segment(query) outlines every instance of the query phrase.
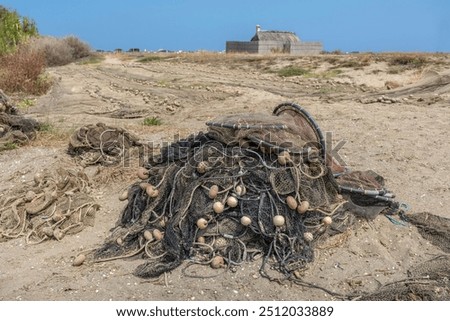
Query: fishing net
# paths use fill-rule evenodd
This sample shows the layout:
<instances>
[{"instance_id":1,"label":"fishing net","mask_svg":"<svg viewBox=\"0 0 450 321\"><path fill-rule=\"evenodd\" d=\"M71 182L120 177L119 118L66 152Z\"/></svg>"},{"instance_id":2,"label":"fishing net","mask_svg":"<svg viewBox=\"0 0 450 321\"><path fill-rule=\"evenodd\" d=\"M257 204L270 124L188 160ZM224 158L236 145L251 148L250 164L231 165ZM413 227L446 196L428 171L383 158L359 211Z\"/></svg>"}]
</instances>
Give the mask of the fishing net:
<instances>
[{"instance_id":1,"label":"fishing net","mask_svg":"<svg viewBox=\"0 0 450 321\"><path fill-rule=\"evenodd\" d=\"M68 149L68 153L77 158L81 166L86 166L100 164L105 166L118 164L129 156L130 149L135 146L139 145L137 137L125 130L118 127L108 126L102 123L88 125L80 128L75 131L70 138Z\"/></svg>"},{"instance_id":2,"label":"fishing net","mask_svg":"<svg viewBox=\"0 0 450 321\"><path fill-rule=\"evenodd\" d=\"M309 113L296 104L285 103L276 107L272 115L256 114L241 114L218 118L207 123L208 130L175 142L161 149L161 154L151 158L138 172L140 180L132 184L121 199L128 201L115 227L103 245L93 253L95 261L99 262L141 254L147 260L134 271L137 276L148 278L156 277L175 268L186 261L192 264L210 264L213 268L239 265L246 261L262 257L261 274L270 279L286 279L305 269L314 259L314 246L329 236L349 230L358 215L370 219L384 209L393 212L399 210L399 205L384 187L384 179L372 172L346 172L329 156L319 127Z\"/></svg>"},{"instance_id":3,"label":"fishing net","mask_svg":"<svg viewBox=\"0 0 450 321\"><path fill-rule=\"evenodd\" d=\"M445 301L450 300L450 256L446 255L440 255L414 266L408 270L408 278L386 284L382 286L375 292L361 296L358 300L377 301L392 301L396 300L407 301Z\"/></svg>"},{"instance_id":4,"label":"fishing net","mask_svg":"<svg viewBox=\"0 0 450 321\"><path fill-rule=\"evenodd\" d=\"M0 89L0 151L13 148L16 145L21 145L26 143L36 137L36 132L39 127L39 123L33 119L27 118L20 114L17 109L6 95Z\"/></svg>"},{"instance_id":5,"label":"fishing net","mask_svg":"<svg viewBox=\"0 0 450 321\"><path fill-rule=\"evenodd\" d=\"M409 214L404 216L404 221L415 226L422 237L443 251L443 253L423 262L414 265L409 268L407 272L407 278L388 283L383 285L377 290L370 293L359 296L358 300L382 301L405 300L416 300L437 301L450 300L450 254L450 246L450 219L442 217L426 212Z\"/></svg>"},{"instance_id":6,"label":"fishing net","mask_svg":"<svg viewBox=\"0 0 450 321\"><path fill-rule=\"evenodd\" d=\"M406 219L412 224L416 226L419 232L422 236L424 238L434 245L440 248L444 253L450 253L450 219L439 216L426 212L425 212L408 215Z\"/></svg>"},{"instance_id":7,"label":"fishing net","mask_svg":"<svg viewBox=\"0 0 450 321\"><path fill-rule=\"evenodd\" d=\"M0 242L24 236L28 244L35 244L52 239L61 240L65 235L79 233L85 226L93 226L96 212L99 207L89 195L90 191L90 183L88 178L82 171L75 169L59 168L55 170L44 170L35 174L33 183L28 183L15 189L0 197Z\"/></svg>"}]
</instances>

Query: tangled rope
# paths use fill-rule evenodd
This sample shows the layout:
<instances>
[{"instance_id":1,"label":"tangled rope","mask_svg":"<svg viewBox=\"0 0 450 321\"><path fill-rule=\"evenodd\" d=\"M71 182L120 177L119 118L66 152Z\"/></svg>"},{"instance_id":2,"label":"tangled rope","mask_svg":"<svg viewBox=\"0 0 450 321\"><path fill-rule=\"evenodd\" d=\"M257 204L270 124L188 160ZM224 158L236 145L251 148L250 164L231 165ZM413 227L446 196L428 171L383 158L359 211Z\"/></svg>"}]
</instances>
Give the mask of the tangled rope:
<instances>
[{"instance_id":1,"label":"tangled rope","mask_svg":"<svg viewBox=\"0 0 450 321\"><path fill-rule=\"evenodd\" d=\"M51 239L61 240L65 235L78 233L86 226L94 225L95 214L99 207L89 195L90 191L90 183L88 177L81 171L70 169L59 168L55 171L45 170L34 175L34 183L19 187L4 196L0 197L0 242L24 236L28 244L36 244Z\"/></svg>"},{"instance_id":2,"label":"tangled rope","mask_svg":"<svg viewBox=\"0 0 450 321\"><path fill-rule=\"evenodd\" d=\"M97 123L84 126L75 131L70 138L68 149L69 154L79 159L80 165L85 166L100 164L107 166L117 164L124 160L129 156L130 148L139 145L138 138L127 131L121 128L106 125L102 123Z\"/></svg>"}]
</instances>

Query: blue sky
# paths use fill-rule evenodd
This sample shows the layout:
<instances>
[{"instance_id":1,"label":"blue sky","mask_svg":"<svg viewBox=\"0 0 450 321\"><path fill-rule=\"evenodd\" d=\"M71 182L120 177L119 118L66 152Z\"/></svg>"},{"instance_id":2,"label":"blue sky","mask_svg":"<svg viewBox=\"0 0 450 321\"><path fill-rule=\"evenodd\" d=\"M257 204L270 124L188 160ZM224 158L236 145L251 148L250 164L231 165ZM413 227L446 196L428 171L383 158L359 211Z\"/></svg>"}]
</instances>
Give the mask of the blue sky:
<instances>
[{"instance_id":1,"label":"blue sky","mask_svg":"<svg viewBox=\"0 0 450 321\"><path fill-rule=\"evenodd\" d=\"M228 0L224 1L204 0L129 0L125 1L113 0L47 0L43 1L23 0L0 0L0 4L8 8L17 10L19 14L34 19L41 34L55 36L74 35L87 42L95 49L112 50L116 48L127 50L131 48L154 50L163 48L173 50L204 50L219 51L224 50L226 40L247 41L254 35L256 25L260 24L263 30L281 30L294 32L304 41L322 41L325 50L360 51L405 51L450 52L450 1L446 0L284 0L247 0Z\"/></svg>"}]
</instances>

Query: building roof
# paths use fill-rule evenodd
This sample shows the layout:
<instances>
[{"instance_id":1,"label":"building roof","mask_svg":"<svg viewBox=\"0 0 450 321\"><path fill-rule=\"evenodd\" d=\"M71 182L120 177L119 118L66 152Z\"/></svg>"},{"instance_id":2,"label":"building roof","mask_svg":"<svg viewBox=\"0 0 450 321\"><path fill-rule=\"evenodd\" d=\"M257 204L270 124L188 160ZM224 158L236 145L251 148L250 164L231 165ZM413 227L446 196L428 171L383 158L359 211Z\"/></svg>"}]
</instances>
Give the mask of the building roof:
<instances>
[{"instance_id":1,"label":"building roof","mask_svg":"<svg viewBox=\"0 0 450 321\"><path fill-rule=\"evenodd\" d=\"M295 43L296 42L300 42L300 40L296 34L292 32L282 31L266 31L258 30L251 40L252 41L278 41Z\"/></svg>"}]
</instances>

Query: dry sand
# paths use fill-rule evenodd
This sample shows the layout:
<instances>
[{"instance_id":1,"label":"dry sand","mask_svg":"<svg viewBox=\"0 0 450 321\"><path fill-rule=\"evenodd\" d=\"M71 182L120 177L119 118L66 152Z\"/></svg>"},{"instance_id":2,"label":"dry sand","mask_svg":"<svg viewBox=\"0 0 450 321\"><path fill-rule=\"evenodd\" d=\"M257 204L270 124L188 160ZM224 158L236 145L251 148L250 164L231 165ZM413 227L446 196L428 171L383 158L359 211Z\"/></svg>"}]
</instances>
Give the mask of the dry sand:
<instances>
[{"instance_id":1,"label":"dry sand","mask_svg":"<svg viewBox=\"0 0 450 321\"><path fill-rule=\"evenodd\" d=\"M449 218L450 142L447 136L450 125L450 93L448 77L450 59L449 55L424 55L428 63L418 68L393 67L388 64L390 55L351 55L304 57L271 56L267 57L191 54L182 56L169 55L143 63L130 56L107 55L103 62L92 64L73 64L47 70L57 82L48 94L36 99L35 105L23 110L29 116L53 125L52 133L41 133L31 145L0 153L0 198L13 187L31 180L35 172L40 169L74 163L66 153L68 134L80 126L100 122L125 128L147 141L172 141L175 135L183 136L206 129L205 122L216 116L244 112L270 113L275 106L286 101L298 103L307 109L316 119L323 131L330 132L335 146L342 140L347 141L338 152L349 167L356 170L372 169L385 177L388 187L396 193L398 199L409 203L412 213L426 211ZM119 191L135 180L134 176L118 179L112 179L95 182L93 193L101 207L94 225L75 235L35 245L27 245L23 237L0 243L0 300L330 300L337 299L322 291L296 285L270 282L258 274L259 262L244 264L233 271L223 271L214 278L187 277L179 268L168 274L166 280L151 282L133 276L132 272L143 260L136 258L72 267L72 260L79 251L100 246L116 222L124 205L118 201ZM395 225L382 215L371 222L361 222L360 227L333 239L316 253L316 259L305 273L304 280L343 294L357 291L373 291L382 284L405 278L409 267L443 252L418 235L416 227ZM308 75L282 78L273 72L290 64L310 70ZM191 276L212 275L217 272L205 266L187 270ZM142 126L143 117L160 117L163 123L159 126ZM97 166L85 169L92 178L96 175ZM399 87L387 91L386 81Z\"/></svg>"}]
</instances>

